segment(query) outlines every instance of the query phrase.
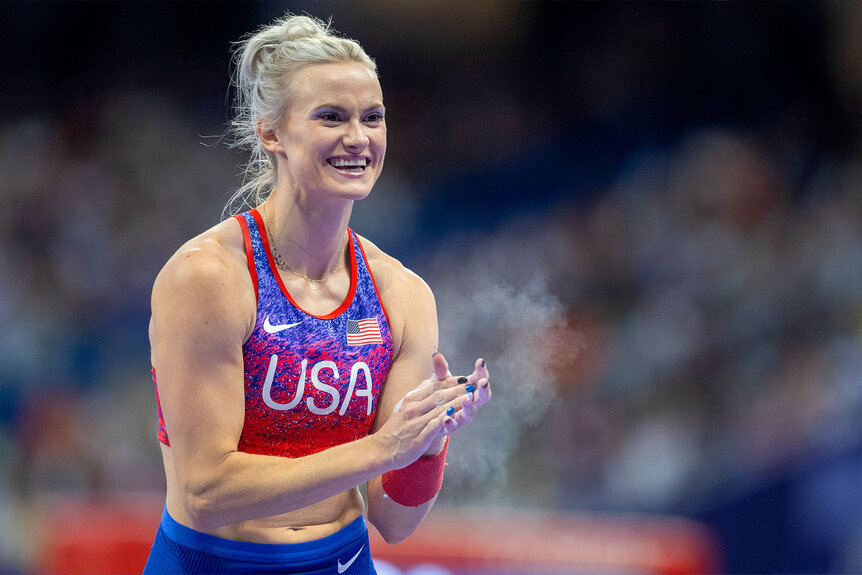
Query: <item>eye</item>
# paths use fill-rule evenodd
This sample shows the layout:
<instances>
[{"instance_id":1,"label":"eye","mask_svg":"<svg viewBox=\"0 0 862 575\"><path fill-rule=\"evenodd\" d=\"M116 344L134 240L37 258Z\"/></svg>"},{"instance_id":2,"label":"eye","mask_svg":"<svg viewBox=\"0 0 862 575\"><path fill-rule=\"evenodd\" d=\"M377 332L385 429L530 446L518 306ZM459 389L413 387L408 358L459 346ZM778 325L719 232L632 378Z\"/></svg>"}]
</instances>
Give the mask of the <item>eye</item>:
<instances>
[{"instance_id":1,"label":"eye","mask_svg":"<svg viewBox=\"0 0 862 575\"><path fill-rule=\"evenodd\" d=\"M333 111L324 111L319 113L317 117L325 122L329 122L334 123L340 121L340 117L339 114Z\"/></svg>"},{"instance_id":2,"label":"eye","mask_svg":"<svg viewBox=\"0 0 862 575\"><path fill-rule=\"evenodd\" d=\"M373 112L366 116L365 121L369 123L378 123L384 120L384 114L381 112Z\"/></svg>"}]
</instances>

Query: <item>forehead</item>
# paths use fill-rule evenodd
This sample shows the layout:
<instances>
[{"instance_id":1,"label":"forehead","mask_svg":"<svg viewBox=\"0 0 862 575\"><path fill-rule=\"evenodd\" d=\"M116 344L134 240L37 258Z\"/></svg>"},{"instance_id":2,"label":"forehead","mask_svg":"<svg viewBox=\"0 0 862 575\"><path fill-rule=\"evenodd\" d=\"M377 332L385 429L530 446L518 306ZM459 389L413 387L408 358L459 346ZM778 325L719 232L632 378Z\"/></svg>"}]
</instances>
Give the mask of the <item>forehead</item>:
<instances>
[{"instance_id":1,"label":"forehead","mask_svg":"<svg viewBox=\"0 0 862 575\"><path fill-rule=\"evenodd\" d=\"M313 64L305 66L296 73L293 83L294 96L293 100L294 106L300 107L326 105L369 107L382 105L382 90L375 73L364 64L353 62L339 63Z\"/></svg>"}]
</instances>

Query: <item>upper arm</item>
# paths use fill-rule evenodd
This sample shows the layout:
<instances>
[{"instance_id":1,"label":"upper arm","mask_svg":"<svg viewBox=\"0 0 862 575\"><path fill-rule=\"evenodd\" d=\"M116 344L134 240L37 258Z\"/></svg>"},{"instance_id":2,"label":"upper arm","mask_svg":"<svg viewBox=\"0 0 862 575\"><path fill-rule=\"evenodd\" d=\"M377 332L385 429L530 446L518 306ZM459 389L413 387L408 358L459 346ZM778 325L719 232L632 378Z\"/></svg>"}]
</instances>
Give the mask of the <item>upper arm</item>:
<instances>
[{"instance_id":1,"label":"upper arm","mask_svg":"<svg viewBox=\"0 0 862 575\"><path fill-rule=\"evenodd\" d=\"M254 321L254 293L247 271L216 242L204 241L188 245L171 258L156 280L153 291L150 333L153 365L156 371L162 409L172 448L176 452L177 472L182 474L184 465L202 465L235 449L244 422L244 393L242 345Z\"/></svg>"},{"instance_id":2,"label":"upper arm","mask_svg":"<svg viewBox=\"0 0 862 575\"><path fill-rule=\"evenodd\" d=\"M398 264L387 284L390 289L384 289L381 295L384 301L395 338L396 354L390 367L378 405L377 415L373 429L374 432L387 421L399 401L410 391L432 374L432 356L438 349L438 330L436 306L433 294L430 288L419 276Z\"/></svg>"}]
</instances>

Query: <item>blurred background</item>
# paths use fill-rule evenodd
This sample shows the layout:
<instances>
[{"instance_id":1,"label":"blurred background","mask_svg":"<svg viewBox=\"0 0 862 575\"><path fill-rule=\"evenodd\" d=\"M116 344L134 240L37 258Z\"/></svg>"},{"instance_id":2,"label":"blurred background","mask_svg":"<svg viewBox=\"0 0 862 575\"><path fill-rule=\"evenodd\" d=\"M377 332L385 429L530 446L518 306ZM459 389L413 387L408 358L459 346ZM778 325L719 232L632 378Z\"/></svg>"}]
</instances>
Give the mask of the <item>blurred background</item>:
<instances>
[{"instance_id":1,"label":"blurred background","mask_svg":"<svg viewBox=\"0 0 862 575\"><path fill-rule=\"evenodd\" d=\"M149 293L160 266L184 241L218 222L240 175L243 158L222 141L230 115L230 43L288 10L329 20L338 31L358 39L378 64L387 110L389 145L385 171L371 196L355 207L351 226L423 276L437 293L443 350L456 371L468 371L474 357L487 357L494 377L495 399L469 433L456 439L436 516L452 520L417 536L429 550L446 535L493 531L510 551L539 545L504 537L566 535L571 555L538 567L547 553L519 572L614 572L862 573L862 3L603 3L371 0L364 2L119 2L1 2L0 7L0 487L0 573L86 572L87 542L135 525L148 548L161 510L164 479L156 438L156 410L148 358ZM620 543L634 554L634 541L653 541L662 554L696 549L697 561L615 563ZM437 552L438 567L419 568L383 549L394 571L453 573L468 562Z\"/></svg>"}]
</instances>

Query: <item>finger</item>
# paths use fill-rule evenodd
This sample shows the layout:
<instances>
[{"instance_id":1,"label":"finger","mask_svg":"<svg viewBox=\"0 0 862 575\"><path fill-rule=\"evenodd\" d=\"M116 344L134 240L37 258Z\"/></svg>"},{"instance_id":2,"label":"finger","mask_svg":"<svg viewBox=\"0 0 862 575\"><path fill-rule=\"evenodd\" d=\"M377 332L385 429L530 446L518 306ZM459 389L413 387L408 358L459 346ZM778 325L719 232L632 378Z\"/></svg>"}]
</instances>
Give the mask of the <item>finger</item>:
<instances>
[{"instance_id":1,"label":"finger","mask_svg":"<svg viewBox=\"0 0 862 575\"><path fill-rule=\"evenodd\" d=\"M475 398L475 394L477 389L477 385L473 382L468 379L468 383L465 386L465 391L468 399L472 402Z\"/></svg>"},{"instance_id":2,"label":"finger","mask_svg":"<svg viewBox=\"0 0 862 575\"><path fill-rule=\"evenodd\" d=\"M468 377L463 376L456 378L449 378L440 384L446 383L447 387L439 389L433 393L435 401L439 406L445 403L451 403L459 407L458 401L469 399L471 402L475 399L473 394L476 392L477 388L476 384L470 382Z\"/></svg>"},{"instance_id":3,"label":"finger","mask_svg":"<svg viewBox=\"0 0 862 575\"><path fill-rule=\"evenodd\" d=\"M470 423L477 412L479 408L474 401L472 393L468 393L462 400L461 409L459 414L461 417L462 422Z\"/></svg>"},{"instance_id":4,"label":"finger","mask_svg":"<svg viewBox=\"0 0 862 575\"><path fill-rule=\"evenodd\" d=\"M477 391L474 394L474 402L477 407L481 407L490 400L492 392L490 383L487 378L483 378L478 381Z\"/></svg>"},{"instance_id":5,"label":"finger","mask_svg":"<svg viewBox=\"0 0 862 575\"><path fill-rule=\"evenodd\" d=\"M487 364L484 359L480 358L476 360L474 365L474 369L473 373L469 376L470 382L476 383L481 379L489 377L489 373L488 369Z\"/></svg>"},{"instance_id":6,"label":"finger","mask_svg":"<svg viewBox=\"0 0 862 575\"><path fill-rule=\"evenodd\" d=\"M455 412L454 406L439 406L433 413L433 417L427 421L420 435L423 441L433 441L434 438L445 436L458 429L454 418Z\"/></svg>"},{"instance_id":7,"label":"finger","mask_svg":"<svg viewBox=\"0 0 862 575\"><path fill-rule=\"evenodd\" d=\"M474 371L478 379L476 380L489 377L489 372L488 367L486 361L482 358L476 359Z\"/></svg>"},{"instance_id":8,"label":"finger","mask_svg":"<svg viewBox=\"0 0 862 575\"><path fill-rule=\"evenodd\" d=\"M475 410L472 406L468 408L463 408L459 410L450 418L454 420L454 428L459 429L464 426L471 423L475 414Z\"/></svg>"},{"instance_id":9,"label":"finger","mask_svg":"<svg viewBox=\"0 0 862 575\"><path fill-rule=\"evenodd\" d=\"M451 435L455 433L458 429L458 425L454 418L450 416L445 416L442 423L442 429L446 435Z\"/></svg>"},{"instance_id":10,"label":"finger","mask_svg":"<svg viewBox=\"0 0 862 575\"><path fill-rule=\"evenodd\" d=\"M431 379L425 380L411 392L415 401L422 402L428 410L436 405L441 405L449 402L457 396L459 392L464 392L465 385L469 383L468 377L455 377L450 374L446 377L442 379L436 379L437 373ZM432 401L425 401L430 397Z\"/></svg>"},{"instance_id":11,"label":"finger","mask_svg":"<svg viewBox=\"0 0 862 575\"><path fill-rule=\"evenodd\" d=\"M433 372L432 379L439 380L443 380L452 374L449 371L448 363L442 353L437 352L432 356Z\"/></svg>"},{"instance_id":12,"label":"finger","mask_svg":"<svg viewBox=\"0 0 862 575\"><path fill-rule=\"evenodd\" d=\"M460 394L447 404L440 407L445 409L445 414L454 418L458 418L463 415L472 420L472 418L478 410L471 393L458 393Z\"/></svg>"},{"instance_id":13,"label":"finger","mask_svg":"<svg viewBox=\"0 0 862 575\"><path fill-rule=\"evenodd\" d=\"M464 395L447 407L447 409L444 413L442 421L442 427L444 432L448 435L452 435L464 425L471 423L478 410L478 408L469 396Z\"/></svg>"},{"instance_id":14,"label":"finger","mask_svg":"<svg viewBox=\"0 0 862 575\"><path fill-rule=\"evenodd\" d=\"M404 411L405 417L409 419L414 418L429 417L433 419L437 417L448 408L453 407L460 410L461 401L468 396L467 388L476 389L476 385L468 384L466 376L461 378L448 378L442 381L425 380L425 384L406 394L397 409Z\"/></svg>"}]
</instances>

